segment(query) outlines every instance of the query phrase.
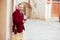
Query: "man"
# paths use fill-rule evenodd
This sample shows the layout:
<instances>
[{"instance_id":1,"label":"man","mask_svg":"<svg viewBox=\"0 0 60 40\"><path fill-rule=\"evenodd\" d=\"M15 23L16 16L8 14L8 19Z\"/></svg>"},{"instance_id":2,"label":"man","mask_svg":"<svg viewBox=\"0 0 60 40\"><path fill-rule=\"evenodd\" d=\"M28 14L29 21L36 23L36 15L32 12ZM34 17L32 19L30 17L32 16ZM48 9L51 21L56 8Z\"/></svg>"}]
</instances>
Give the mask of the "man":
<instances>
[{"instance_id":1,"label":"man","mask_svg":"<svg viewBox=\"0 0 60 40\"><path fill-rule=\"evenodd\" d=\"M13 13L12 15L13 19L13 31L16 35L16 32L19 37L19 35L22 36L22 33L24 29L25 31L24 24L24 16L22 12L21 12L23 9L23 5L22 4L18 4L17 8ZM16 29L16 30L15 31L15 29Z\"/></svg>"}]
</instances>

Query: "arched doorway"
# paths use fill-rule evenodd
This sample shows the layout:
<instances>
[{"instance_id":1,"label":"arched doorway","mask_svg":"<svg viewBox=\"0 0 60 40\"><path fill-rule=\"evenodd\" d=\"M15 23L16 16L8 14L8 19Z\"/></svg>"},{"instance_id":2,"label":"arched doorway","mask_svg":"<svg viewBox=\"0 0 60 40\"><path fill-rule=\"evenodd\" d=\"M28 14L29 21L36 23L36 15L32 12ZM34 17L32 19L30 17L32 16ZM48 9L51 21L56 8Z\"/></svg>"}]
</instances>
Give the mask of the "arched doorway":
<instances>
[{"instance_id":1,"label":"arched doorway","mask_svg":"<svg viewBox=\"0 0 60 40\"><path fill-rule=\"evenodd\" d=\"M28 19L31 18L32 10L32 8L30 4L26 2L22 2L23 6L24 4L24 8L23 12L24 10L24 15L26 15Z\"/></svg>"}]
</instances>

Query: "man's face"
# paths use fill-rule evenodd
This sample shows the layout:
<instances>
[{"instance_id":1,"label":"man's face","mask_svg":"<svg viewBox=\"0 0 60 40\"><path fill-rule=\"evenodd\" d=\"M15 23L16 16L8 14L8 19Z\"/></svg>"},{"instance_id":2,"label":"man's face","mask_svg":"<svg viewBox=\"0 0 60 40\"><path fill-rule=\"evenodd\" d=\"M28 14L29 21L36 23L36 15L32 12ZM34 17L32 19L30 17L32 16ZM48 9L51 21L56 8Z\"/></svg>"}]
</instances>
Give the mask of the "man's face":
<instances>
[{"instance_id":1,"label":"man's face","mask_svg":"<svg viewBox=\"0 0 60 40\"><path fill-rule=\"evenodd\" d=\"M18 5L18 10L23 10L23 5Z\"/></svg>"}]
</instances>

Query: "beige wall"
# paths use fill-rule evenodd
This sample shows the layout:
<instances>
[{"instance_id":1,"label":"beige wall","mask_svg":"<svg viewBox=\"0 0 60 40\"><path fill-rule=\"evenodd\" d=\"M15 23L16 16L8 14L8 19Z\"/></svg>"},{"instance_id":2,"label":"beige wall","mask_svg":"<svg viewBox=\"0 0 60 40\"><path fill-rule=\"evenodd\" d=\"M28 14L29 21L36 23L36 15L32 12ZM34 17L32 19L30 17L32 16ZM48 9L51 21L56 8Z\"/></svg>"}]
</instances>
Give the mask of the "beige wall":
<instances>
[{"instance_id":1,"label":"beige wall","mask_svg":"<svg viewBox=\"0 0 60 40\"><path fill-rule=\"evenodd\" d=\"M41 1L43 0L38 0L37 2L36 0L37 6L36 13L39 15L37 16L41 18L39 19L45 19L45 16L46 4L45 0Z\"/></svg>"},{"instance_id":2,"label":"beige wall","mask_svg":"<svg viewBox=\"0 0 60 40\"><path fill-rule=\"evenodd\" d=\"M35 0L35 2L31 1L31 3L30 3L32 7L32 13L35 19L36 18L45 19L45 15L46 5L46 1L44 0L43 1L39 0ZM36 3L36 8L34 7L34 3Z\"/></svg>"},{"instance_id":3,"label":"beige wall","mask_svg":"<svg viewBox=\"0 0 60 40\"><path fill-rule=\"evenodd\" d=\"M6 2L7 4L6 0L0 0L0 40L6 40Z\"/></svg>"}]
</instances>

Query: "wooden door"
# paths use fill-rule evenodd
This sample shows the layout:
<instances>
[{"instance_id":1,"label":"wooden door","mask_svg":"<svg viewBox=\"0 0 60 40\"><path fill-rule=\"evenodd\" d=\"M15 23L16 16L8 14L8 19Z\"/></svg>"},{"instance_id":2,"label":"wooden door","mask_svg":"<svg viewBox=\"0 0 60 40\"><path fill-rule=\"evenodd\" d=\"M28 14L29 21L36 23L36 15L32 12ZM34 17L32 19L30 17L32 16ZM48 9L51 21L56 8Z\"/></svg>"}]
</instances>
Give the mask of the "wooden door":
<instances>
[{"instance_id":1,"label":"wooden door","mask_svg":"<svg viewBox=\"0 0 60 40\"><path fill-rule=\"evenodd\" d=\"M59 4L57 3L52 3L52 17L59 17Z\"/></svg>"}]
</instances>

